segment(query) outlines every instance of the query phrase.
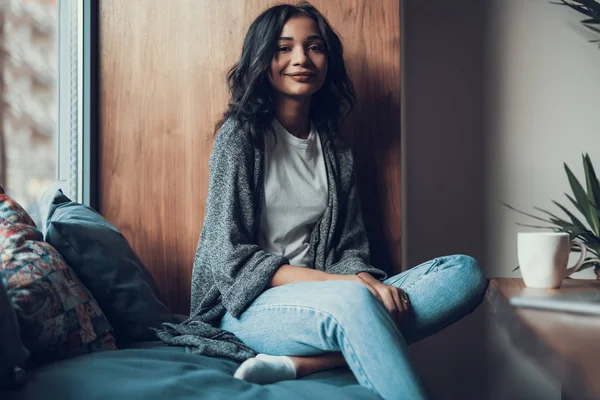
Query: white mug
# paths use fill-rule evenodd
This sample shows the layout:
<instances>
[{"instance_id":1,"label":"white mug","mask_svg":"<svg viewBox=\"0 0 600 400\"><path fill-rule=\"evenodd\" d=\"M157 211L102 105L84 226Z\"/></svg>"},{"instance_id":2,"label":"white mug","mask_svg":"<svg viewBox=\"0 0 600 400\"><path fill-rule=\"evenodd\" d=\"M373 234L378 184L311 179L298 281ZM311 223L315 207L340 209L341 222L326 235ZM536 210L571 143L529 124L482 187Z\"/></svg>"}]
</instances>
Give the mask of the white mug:
<instances>
[{"instance_id":1,"label":"white mug","mask_svg":"<svg viewBox=\"0 0 600 400\"><path fill-rule=\"evenodd\" d=\"M563 279L574 273L580 268L584 261L586 256L586 248L582 243L575 241L571 241L568 233L558 232L519 232L517 243L519 265L525 285L534 288L559 288ZM567 268L571 246L578 246L581 251L580 259L573 267Z\"/></svg>"}]
</instances>

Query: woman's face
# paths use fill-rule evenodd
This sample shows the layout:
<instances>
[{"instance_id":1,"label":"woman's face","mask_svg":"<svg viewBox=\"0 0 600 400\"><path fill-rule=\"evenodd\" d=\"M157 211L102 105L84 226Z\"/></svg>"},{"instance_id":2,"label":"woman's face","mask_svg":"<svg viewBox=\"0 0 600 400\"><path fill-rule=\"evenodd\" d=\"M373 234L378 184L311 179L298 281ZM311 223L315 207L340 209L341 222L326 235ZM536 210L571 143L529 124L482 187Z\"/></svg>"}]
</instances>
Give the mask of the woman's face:
<instances>
[{"instance_id":1,"label":"woman's face","mask_svg":"<svg viewBox=\"0 0 600 400\"><path fill-rule=\"evenodd\" d=\"M295 17L288 20L284 26L278 42L275 54L270 64L269 79L274 89L281 94L293 97L309 97L322 87L326 79L328 65L324 42L321 37L316 23L313 19L306 17Z\"/></svg>"}]
</instances>

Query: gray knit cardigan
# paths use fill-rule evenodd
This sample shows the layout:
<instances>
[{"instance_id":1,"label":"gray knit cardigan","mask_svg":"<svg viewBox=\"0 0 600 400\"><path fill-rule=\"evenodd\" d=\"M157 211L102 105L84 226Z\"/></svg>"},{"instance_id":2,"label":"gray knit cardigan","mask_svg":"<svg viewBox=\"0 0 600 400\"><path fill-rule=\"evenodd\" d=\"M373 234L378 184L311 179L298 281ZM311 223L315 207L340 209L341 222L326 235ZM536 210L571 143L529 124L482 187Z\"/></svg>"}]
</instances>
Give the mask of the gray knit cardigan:
<instances>
[{"instance_id":1,"label":"gray knit cardigan","mask_svg":"<svg viewBox=\"0 0 600 400\"><path fill-rule=\"evenodd\" d=\"M276 270L288 261L284 256L265 252L259 247L257 239L263 195L264 144L255 146L247 135L240 131L232 120L227 120L221 128L215 140L209 161L209 184L204 222L194 261L191 290L191 314L189 319L180 324L165 323L156 335L166 344L186 346L188 352L210 356L220 356L242 361L256 355L255 351L243 343L233 333L220 329L220 321L227 310L236 319L266 289ZM333 274L355 274L366 271L381 281L387 277L386 272L369 265L369 245L362 219L351 150L338 140L321 134L328 184L328 203L323 215L311 233L309 257L313 268Z\"/></svg>"}]
</instances>

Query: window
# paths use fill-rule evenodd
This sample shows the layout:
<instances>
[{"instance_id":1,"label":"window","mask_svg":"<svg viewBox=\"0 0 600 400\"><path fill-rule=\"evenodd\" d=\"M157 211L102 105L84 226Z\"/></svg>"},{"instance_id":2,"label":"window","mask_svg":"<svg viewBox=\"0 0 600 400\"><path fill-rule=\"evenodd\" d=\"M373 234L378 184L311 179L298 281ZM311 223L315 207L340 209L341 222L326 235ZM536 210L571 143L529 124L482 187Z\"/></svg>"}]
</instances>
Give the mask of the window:
<instances>
[{"instance_id":1,"label":"window","mask_svg":"<svg viewBox=\"0 0 600 400\"><path fill-rule=\"evenodd\" d=\"M0 182L8 193L26 209L39 227L43 228L49 202L48 198L42 199L43 194L52 196L55 190L61 188L72 200L81 201L86 196L82 193L84 173L82 166L84 150L91 151L82 147L84 113L83 108L84 68L83 45L86 38L83 28L84 8L90 8L90 0L0 0L0 152Z\"/></svg>"},{"instance_id":2,"label":"window","mask_svg":"<svg viewBox=\"0 0 600 400\"><path fill-rule=\"evenodd\" d=\"M55 1L23 1L9 0L4 2L0 14L1 27L0 38L1 47L0 64L2 80L0 88L2 103L0 110L0 181L5 187L7 193L16 199L30 214L38 225L41 220L39 200L47 187L56 179L57 163L57 47L57 5Z\"/></svg>"}]
</instances>

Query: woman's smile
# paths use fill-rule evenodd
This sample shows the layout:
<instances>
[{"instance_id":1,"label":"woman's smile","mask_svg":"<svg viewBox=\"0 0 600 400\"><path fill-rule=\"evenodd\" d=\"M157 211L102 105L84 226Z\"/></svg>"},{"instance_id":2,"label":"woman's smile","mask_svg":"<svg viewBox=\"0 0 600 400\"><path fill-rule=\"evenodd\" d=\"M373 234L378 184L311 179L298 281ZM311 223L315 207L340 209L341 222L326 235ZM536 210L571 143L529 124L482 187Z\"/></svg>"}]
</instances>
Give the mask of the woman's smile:
<instances>
[{"instance_id":1,"label":"woman's smile","mask_svg":"<svg viewBox=\"0 0 600 400\"><path fill-rule=\"evenodd\" d=\"M285 74L289 77L297 82L306 83L312 82L316 76L316 74L312 73L298 73L296 74Z\"/></svg>"}]
</instances>

